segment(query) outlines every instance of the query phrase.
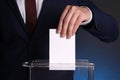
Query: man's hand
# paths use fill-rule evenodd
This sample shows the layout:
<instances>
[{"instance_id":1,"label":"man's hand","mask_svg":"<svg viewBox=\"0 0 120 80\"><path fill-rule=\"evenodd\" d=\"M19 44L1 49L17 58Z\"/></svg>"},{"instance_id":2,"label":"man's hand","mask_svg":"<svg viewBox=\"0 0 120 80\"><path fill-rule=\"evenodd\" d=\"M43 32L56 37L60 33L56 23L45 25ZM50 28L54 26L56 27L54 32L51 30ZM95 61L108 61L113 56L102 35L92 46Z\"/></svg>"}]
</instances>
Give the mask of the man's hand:
<instances>
[{"instance_id":1,"label":"man's hand","mask_svg":"<svg viewBox=\"0 0 120 80\"><path fill-rule=\"evenodd\" d=\"M82 22L89 20L90 16L90 12L88 8L84 6L77 6L70 5L66 6L66 7L61 16L60 19L58 26L57 33L59 33L61 37L65 37L65 35L67 39L71 38L76 32L79 27L80 26Z\"/></svg>"}]
</instances>

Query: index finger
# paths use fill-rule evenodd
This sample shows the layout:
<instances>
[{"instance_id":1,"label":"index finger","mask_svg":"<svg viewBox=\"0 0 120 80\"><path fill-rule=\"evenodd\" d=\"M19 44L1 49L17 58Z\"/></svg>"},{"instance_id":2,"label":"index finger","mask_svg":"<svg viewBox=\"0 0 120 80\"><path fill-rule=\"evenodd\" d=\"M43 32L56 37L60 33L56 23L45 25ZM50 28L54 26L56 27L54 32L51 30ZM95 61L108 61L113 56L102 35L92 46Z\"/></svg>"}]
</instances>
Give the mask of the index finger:
<instances>
[{"instance_id":1,"label":"index finger","mask_svg":"<svg viewBox=\"0 0 120 80\"><path fill-rule=\"evenodd\" d=\"M59 33L61 33L63 22L64 19L69 10L69 8L72 6L68 5L64 10L60 18L60 19L57 30L56 32Z\"/></svg>"}]
</instances>

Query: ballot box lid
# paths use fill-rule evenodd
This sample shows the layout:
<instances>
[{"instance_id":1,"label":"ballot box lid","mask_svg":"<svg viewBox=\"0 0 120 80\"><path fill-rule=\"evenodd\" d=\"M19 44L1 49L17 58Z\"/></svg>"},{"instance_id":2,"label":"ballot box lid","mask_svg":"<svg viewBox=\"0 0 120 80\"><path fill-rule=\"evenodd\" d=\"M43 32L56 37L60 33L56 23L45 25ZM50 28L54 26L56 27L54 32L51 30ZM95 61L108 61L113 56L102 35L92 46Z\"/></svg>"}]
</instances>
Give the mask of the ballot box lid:
<instances>
[{"instance_id":1,"label":"ballot box lid","mask_svg":"<svg viewBox=\"0 0 120 80\"><path fill-rule=\"evenodd\" d=\"M36 67L50 67L49 60L40 60L36 59L36 60L27 61L22 63L22 66L25 67L31 67L29 68L33 67L31 68ZM87 59L76 59L75 65L76 69L78 67L92 67L94 70L94 63L89 62ZM67 63L65 64L60 64L63 65L70 65L70 66L74 64L70 63ZM57 65L59 65L59 63L54 63Z\"/></svg>"}]
</instances>

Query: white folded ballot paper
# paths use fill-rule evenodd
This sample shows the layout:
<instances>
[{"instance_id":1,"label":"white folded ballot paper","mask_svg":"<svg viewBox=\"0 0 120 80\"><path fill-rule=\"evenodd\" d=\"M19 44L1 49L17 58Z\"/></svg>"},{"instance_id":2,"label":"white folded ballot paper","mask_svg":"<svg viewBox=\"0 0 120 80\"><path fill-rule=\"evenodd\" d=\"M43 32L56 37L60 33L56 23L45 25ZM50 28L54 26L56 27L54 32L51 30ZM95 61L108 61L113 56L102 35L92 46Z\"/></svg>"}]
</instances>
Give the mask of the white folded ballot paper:
<instances>
[{"instance_id":1,"label":"white folded ballot paper","mask_svg":"<svg viewBox=\"0 0 120 80\"><path fill-rule=\"evenodd\" d=\"M59 36L61 35L56 33L56 29L50 29L49 32L49 70L75 70L75 36L72 36L71 39L62 38Z\"/></svg>"}]
</instances>

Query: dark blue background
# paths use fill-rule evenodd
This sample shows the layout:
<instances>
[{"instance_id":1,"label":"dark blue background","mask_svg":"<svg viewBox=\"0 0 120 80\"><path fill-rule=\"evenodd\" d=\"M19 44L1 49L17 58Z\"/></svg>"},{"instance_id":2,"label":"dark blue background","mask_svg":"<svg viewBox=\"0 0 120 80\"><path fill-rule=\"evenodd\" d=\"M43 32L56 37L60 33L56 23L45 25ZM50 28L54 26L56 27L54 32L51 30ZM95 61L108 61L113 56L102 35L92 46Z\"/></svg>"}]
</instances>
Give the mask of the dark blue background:
<instances>
[{"instance_id":1,"label":"dark blue background","mask_svg":"<svg viewBox=\"0 0 120 80\"><path fill-rule=\"evenodd\" d=\"M77 58L84 59L88 59L89 61L94 63L95 65L95 80L120 80L120 37L114 42L110 43L106 43L102 42L87 32L81 29L80 29L78 33L79 34L83 34L79 36L77 36L77 45L76 49L77 54ZM118 0L92 0L98 7L107 13L113 16L118 22L119 28L120 26L120 11L119 6L120 8L120 1Z\"/></svg>"}]
</instances>

